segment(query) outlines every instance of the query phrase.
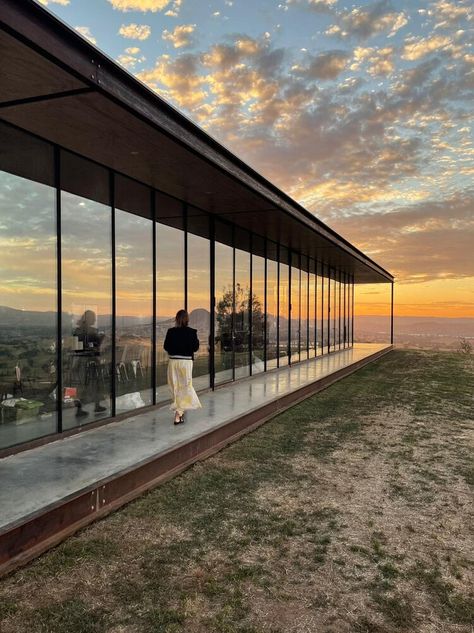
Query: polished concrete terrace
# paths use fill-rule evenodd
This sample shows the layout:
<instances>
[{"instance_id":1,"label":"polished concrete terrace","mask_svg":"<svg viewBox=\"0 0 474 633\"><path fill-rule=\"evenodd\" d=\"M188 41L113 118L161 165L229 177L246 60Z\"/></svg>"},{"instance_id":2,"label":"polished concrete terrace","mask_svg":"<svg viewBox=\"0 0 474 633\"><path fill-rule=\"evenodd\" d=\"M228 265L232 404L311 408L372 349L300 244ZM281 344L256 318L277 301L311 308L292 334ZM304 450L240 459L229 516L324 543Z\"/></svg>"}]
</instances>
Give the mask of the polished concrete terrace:
<instances>
[{"instance_id":1,"label":"polished concrete terrace","mask_svg":"<svg viewBox=\"0 0 474 633\"><path fill-rule=\"evenodd\" d=\"M188 413L186 424L178 426L172 425L172 415L167 406L151 410L117 422L35 448L0 460L0 571L2 566L2 535L17 531L16 544L23 526L82 496L89 509L97 512L114 500L117 507L148 487L146 480L158 482L157 475L161 477L179 466L179 461L170 461L152 476L144 474L130 483L133 473L145 468L159 459L182 451L181 465L185 466L219 448L277 413L390 350L391 346L376 344L356 344L353 349L341 351L230 384L201 396L202 409ZM99 495L99 486L103 491L119 478L127 482L124 491ZM242 419L248 420L244 424L225 435L223 430ZM63 516L59 526L64 528L67 522ZM81 515L82 524L91 521ZM192 451L184 452L185 448L193 445ZM213 441L204 441L214 433Z\"/></svg>"}]
</instances>

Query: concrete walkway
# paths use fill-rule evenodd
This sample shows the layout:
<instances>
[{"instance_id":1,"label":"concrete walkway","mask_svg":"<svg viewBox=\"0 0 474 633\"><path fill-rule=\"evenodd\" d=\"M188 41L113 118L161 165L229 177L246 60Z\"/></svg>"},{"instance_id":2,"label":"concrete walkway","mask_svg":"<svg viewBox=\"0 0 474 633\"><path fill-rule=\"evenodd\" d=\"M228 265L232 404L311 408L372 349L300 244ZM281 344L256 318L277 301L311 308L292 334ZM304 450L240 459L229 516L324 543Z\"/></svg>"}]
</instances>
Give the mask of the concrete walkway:
<instances>
[{"instance_id":1,"label":"concrete walkway","mask_svg":"<svg viewBox=\"0 0 474 633\"><path fill-rule=\"evenodd\" d=\"M246 380L236 382L201 396L202 409L188 413L186 424L174 427L169 407L162 407L21 453L0 459L0 534L20 525L29 519L89 489L98 483L122 473L174 448L184 445L216 428L224 425L292 392L384 350L390 346L378 344L356 344L353 349L341 351L267 373L263 373Z\"/></svg>"}]
</instances>

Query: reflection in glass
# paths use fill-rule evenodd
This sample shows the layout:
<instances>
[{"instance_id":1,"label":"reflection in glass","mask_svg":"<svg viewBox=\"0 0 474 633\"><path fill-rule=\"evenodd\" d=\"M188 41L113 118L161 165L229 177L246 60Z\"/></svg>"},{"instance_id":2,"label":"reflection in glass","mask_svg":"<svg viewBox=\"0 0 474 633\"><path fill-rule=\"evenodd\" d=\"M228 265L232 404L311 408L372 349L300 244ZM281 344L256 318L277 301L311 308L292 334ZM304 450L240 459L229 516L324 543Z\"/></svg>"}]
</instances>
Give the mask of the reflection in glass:
<instances>
[{"instance_id":1,"label":"reflection in glass","mask_svg":"<svg viewBox=\"0 0 474 633\"><path fill-rule=\"evenodd\" d=\"M61 194L62 224L63 338L63 429L91 422L99 417L111 415L110 393L111 389L111 361L112 343L111 320L112 307L111 286L112 257L111 246L111 208L107 205L63 190Z\"/></svg>"},{"instance_id":2,"label":"reflection in glass","mask_svg":"<svg viewBox=\"0 0 474 633\"><path fill-rule=\"evenodd\" d=\"M297 265L297 256L293 254L292 256L291 277L291 298L290 302L291 318L290 322L291 324L290 352L291 356L291 362L294 363L299 361L300 338L300 271Z\"/></svg>"},{"instance_id":3,"label":"reflection in glass","mask_svg":"<svg viewBox=\"0 0 474 633\"><path fill-rule=\"evenodd\" d=\"M264 371L265 367L265 316L264 312L265 308L265 259L257 255L252 255L252 374Z\"/></svg>"},{"instance_id":4,"label":"reflection in glass","mask_svg":"<svg viewBox=\"0 0 474 633\"><path fill-rule=\"evenodd\" d=\"M308 344L309 350L309 357L312 358L316 355L316 276L314 272L309 272L309 289L308 293L309 301L309 312L308 316L309 324L308 330L309 334Z\"/></svg>"},{"instance_id":5,"label":"reflection in glass","mask_svg":"<svg viewBox=\"0 0 474 633\"><path fill-rule=\"evenodd\" d=\"M279 268L279 278L280 282L279 287L279 365L280 367L288 364L289 342L289 266L285 263L280 263Z\"/></svg>"},{"instance_id":6,"label":"reflection in glass","mask_svg":"<svg viewBox=\"0 0 474 633\"><path fill-rule=\"evenodd\" d=\"M267 259L267 349L266 353L267 359L267 369L277 368L278 348L278 296L278 263L272 259Z\"/></svg>"},{"instance_id":7,"label":"reflection in glass","mask_svg":"<svg viewBox=\"0 0 474 633\"><path fill-rule=\"evenodd\" d=\"M0 449L55 432L57 423L56 404L57 377L56 372L57 305L56 288L56 232L55 191L52 187L0 170L0 213L2 228L0 255L0 282L1 296L0 319ZM2 158L1 167L8 167Z\"/></svg>"},{"instance_id":8,"label":"reflection in glass","mask_svg":"<svg viewBox=\"0 0 474 633\"><path fill-rule=\"evenodd\" d=\"M331 351L335 351L336 347L336 325L337 305L336 301L337 293L337 286L334 271L332 271L331 278Z\"/></svg>"},{"instance_id":9,"label":"reflection in glass","mask_svg":"<svg viewBox=\"0 0 474 633\"><path fill-rule=\"evenodd\" d=\"M250 341L250 253L235 248L235 285L234 350L235 380L249 375Z\"/></svg>"},{"instance_id":10,"label":"reflection in glass","mask_svg":"<svg viewBox=\"0 0 474 633\"><path fill-rule=\"evenodd\" d=\"M348 288L346 280L346 276L347 275L343 274L343 332L342 336L343 342L343 347L346 348L347 346L347 332L348 334L347 325L347 288Z\"/></svg>"},{"instance_id":11,"label":"reflection in glass","mask_svg":"<svg viewBox=\"0 0 474 633\"><path fill-rule=\"evenodd\" d=\"M187 308L190 315L190 327L196 328L201 347L194 356L193 373L193 381L195 389L203 389L209 387L210 381L209 365L210 325L210 244L209 239L188 233L187 244L188 284L187 283L188 295Z\"/></svg>"},{"instance_id":12,"label":"reflection in glass","mask_svg":"<svg viewBox=\"0 0 474 633\"><path fill-rule=\"evenodd\" d=\"M169 391L167 387L167 370L168 356L162 347L167 330L174 325L176 312L184 307L184 275L185 271L184 256L184 231L161 223L157 223L156 228L156 357L156 392L157 402L169 399Z\"/></svg>"},{"instance_id":13,"label":"reflection in glass","mask_svg":"<svg viewBox=\"0 0 474 633\"><path fill-rule=\"evenodd\" d=\"M317 274L317 332L318 350L318 354L324 354L327 350L324 343L325 339L326 325L325 312L327 309L327 303L325 300L325 280L322 274Z\"/></svg>"},{"instance_id":14,"label":"reflection in glass","mask_svg":"<svg viewBox=\"0 0 474 633\"><path fill-rule=\"evenodd\" d=\"M308 359L308 274L305 270L301 270L300 287L300 309L301 313L300 326L300 360L302 361Z\"/></svg>"},{"instance_id":15,"label":"reflection in glass","mask_svg":"<svg viewBox=\"0 0 474 633\"><path fill-rule=\"evenodd\" d=\"M116 366L115 370L116 384L116 412L120 413L125 411L152 404L152 355L153 275L152 220L117 209L115 218L116 238Z\"/></svg>"},{"instance_id":16,"label":"reflection in glass","mask_svg":"<svg viewBox=\"0 0 474 633\"><path fill-rule=\"evenodd\" d=\"M215 247L215 352L215 385L233 379L233 306L234 302L233 289L233 251L232 247L216 242Z\"/></svg>"}]
</instances>

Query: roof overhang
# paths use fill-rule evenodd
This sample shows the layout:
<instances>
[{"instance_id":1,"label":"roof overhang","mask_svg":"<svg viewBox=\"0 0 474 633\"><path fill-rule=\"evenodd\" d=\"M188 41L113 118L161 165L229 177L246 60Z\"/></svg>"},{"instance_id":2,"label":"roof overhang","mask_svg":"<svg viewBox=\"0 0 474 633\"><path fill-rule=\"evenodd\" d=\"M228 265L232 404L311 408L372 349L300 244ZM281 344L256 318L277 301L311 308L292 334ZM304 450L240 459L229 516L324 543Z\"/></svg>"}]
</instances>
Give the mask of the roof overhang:
<instances>
[{"instance_id":1,"label":"roof overhang","mask_svg":"<svg viewBox=\"0 0 474 633\"><path fill-rule=\"evenodd\" d=\"M0 50L5 79L0 100L0 118L75 152L254 232L353 275L356 283L392 282L393 276L246 164L72 29L32 0L0 0Z\"/></svg>"}]
</instances>

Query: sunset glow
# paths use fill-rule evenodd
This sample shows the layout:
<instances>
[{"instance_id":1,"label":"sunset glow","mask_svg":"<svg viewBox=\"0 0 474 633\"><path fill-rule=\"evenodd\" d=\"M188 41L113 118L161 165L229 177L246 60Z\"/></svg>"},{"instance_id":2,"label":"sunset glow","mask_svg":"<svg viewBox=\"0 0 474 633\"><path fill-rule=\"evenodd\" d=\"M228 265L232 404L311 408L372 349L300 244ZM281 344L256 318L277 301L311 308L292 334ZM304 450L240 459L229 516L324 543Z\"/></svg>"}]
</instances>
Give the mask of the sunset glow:
<instances>
[{"instance_id":1,"label":"sunset glow","mask_svg":"<svg viewBox=\"0 0 474 633\"><path fill-rule=\"evenodd\" d=\"M88 4L77 0L41 0L45 5L265 176L396 276L396 315L474 317L474 156L472 118L474 61L472 3L467 0L380 0L345 4L340 0L263 0L253 4L239 0L213 0L208 4L183 0L111 0ZM358 289L358 314L384 314L389 308L389 289L383 286Z\"/></svg>"}]
</instances>

